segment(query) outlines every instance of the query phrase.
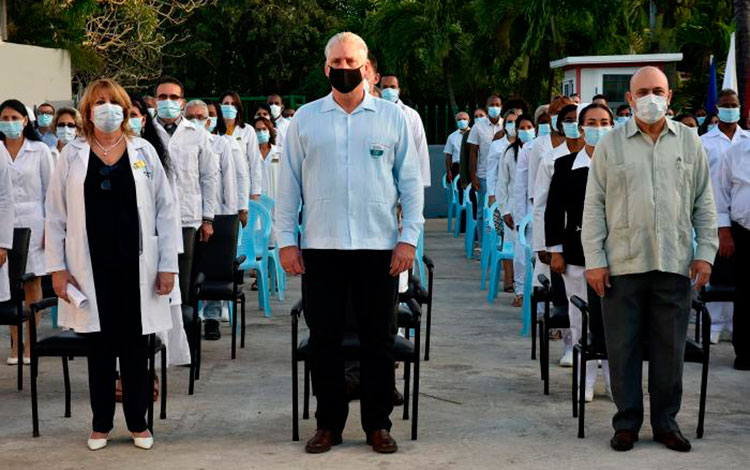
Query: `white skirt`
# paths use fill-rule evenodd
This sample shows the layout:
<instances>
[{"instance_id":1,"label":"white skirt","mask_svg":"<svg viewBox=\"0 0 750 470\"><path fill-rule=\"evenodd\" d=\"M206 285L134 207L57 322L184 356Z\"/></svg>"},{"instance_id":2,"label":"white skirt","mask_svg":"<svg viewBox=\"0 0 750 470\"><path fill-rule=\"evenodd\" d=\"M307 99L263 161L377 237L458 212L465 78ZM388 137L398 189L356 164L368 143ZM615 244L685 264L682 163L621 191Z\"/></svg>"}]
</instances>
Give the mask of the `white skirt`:
<instances>
[{"instance_id":1,"label":"white skirt","mask_svg":"<svg viewBox=\"0 0 750 470\"><path fill-rule=\"evenodd\" d=\"M10 291L8 269L8 264L7 259L0 269L0 302L6 301L10 299Z\"/></svg>"}]
</instances>

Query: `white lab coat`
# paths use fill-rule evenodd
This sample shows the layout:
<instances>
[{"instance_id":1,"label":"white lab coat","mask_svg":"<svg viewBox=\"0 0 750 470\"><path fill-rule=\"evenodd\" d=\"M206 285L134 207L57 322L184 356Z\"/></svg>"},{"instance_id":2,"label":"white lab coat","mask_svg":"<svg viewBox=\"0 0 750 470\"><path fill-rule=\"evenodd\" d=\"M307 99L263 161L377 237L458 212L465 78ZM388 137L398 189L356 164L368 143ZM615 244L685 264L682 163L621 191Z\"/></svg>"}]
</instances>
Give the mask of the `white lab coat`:
<instances>
[{"instance_id":1,"label":"white lab coat","mask_svg":"<svg viewBox=\"0 0 750 470\"><path fill-rule=\"evenodd\" d=\"M283 147L287 131L291 122L286 119L280 116L274 123L276 134L276 144L281 150Z\"/></svg>"},{"instance_id":2,"label":"white lab coat","mask_svg":"<svg viewBox=\"0 0 750 470\"><path fill-rule=\"evenodd\" d=\"M8 161L10 157L3 143L0 140L0 222L0 249L12 250L15 211L13 195L13 188L11 175L11 171ZM10 299L10 293L8 271L8 260L0 267L0 303Z\"/></svg>"},{"instance_id":3,"label":"white lab coat","mask_svg":"<svg viewBox=\"0 0 750 470\"><path fill-rule=\"evenodd\" d=\"M429 152L424 128L421 117L417 111L406 105L399 99L396 103L402 110L406 118L419 160L423 186L426 187L431 187L431 176Z\"/></svg>"},{"instance_id":4,"label":"white lab coat","mask_svg":"<svg viewBox=\"0 0 750 470\"><path fill-rule=\"evenodd\" d=\"M85 308L78 308L62 300L58 302L58 320L61 325L81 333L100 332L99 314L87 236L85 207L84 186L90 154L90 145L85 141L74 141L64 148L51 179L46 202L45 246L47 266L49 273L67 269L76 280L82 292L89 301ZM172 193L165 172L153 147L145 139L137 138L128 138L127 149L129 162L135 183L141 252L139 257L141 322L143 335L170 329L172 325L168 297L156 295L156 282L158 272L178 273L177 248L180 239L176 227Z\"/></svg>"},{"instance_id":5,"label":"white lab coat","mask_svg":"<svg viewBox=\"0 0 750 470\"><path fill-rule=\"evenodd\" d=\"M281 155L281 149L274 145L273 144L264 160L262 157L263 175L263 193L275 201L277 200L277 186L279 166Z\"/></svg>"},{"instance_id":6,"label":"white lab coat","mask_svg":"<svg viewBox=\"0 0 750 470\"><path fill-rule=\"evenodd\" d=\"M250 181L249 170L243 149L240 146L236 139L231 136L223 135L222 138L225 139L231 150L234 161L234 167L236 172L237 200L237 211L249 210L248 204L250 191Z\"/></svg>"},{"instance_id":7,"label":"white lab coat","mask_svg":"<svg viewBox=\"0 0 750 470\"><path fill-rule=\"evenodd\" d=\"M217 159L214 157L209 140L209 133L204 129L200 129L183 117L168 142L168 150L172 167L175 172L180 201L181 225L185 227L199 228L204 218L213 219L219 208L217 197L217 191L219 172ZM166 132L158 121L153 121L157 127L162 127L162 131Z\"/></svg>"},{"instance_id":8,"label":"white lab coat","mask_svg":"<svg viewBox=\"0 0 750 470\"><path fill-rule=\"evenodd\" d=\"M496 194L497 189L498 169L500 162L504 157L506 150L510 144L506 135L503 138L492 141L489 148L486 177L487 190L488 196L494 196L497 200L499 197L497 193Z\"/></svg>"},{"instance_id":9,"label":"white lab coat","mask_svg":"<svg viewBox=\"0 0 750 470\"><path fill-rule=\"evenodd\" d=\"M229 215L237 214L238 210L237 191L237 174L235 168L235 162L231 146L227 140L220 136L213 134L209 134L209 140L212 146L212 149L218 161L219 173L217 188L218 209L216 214Z\"/></svg>"},{"instance_id":10,"label":"white lab coat","mask_svg":"<svg viewBox=\"0 0 750 470\"><path fill-rule=\"evenodd\" d=\"M255 129L251 125L245 124L244 128L235 127L231 136L240 146L243 150L249 174L250 186L249 195L260 195L262 192L262 166L258 143Z\"/></svg>"},{"instance_id":11,"label":"white lab coat","mask_svg":"<svg viewBox=\"0 0 750 470\"><path fill-rule=\"evenodd\" d=\"M6 152L5 158L9 165L13 185L15 209L15 228L25 227L31 229L31 236L25 273L32 273L37 276L46 275L43 244L45 209L44 204L53 164L50 148L43 142L25 139L15 159L10 158L10 154Z\"/></svg>"}]
</instances>

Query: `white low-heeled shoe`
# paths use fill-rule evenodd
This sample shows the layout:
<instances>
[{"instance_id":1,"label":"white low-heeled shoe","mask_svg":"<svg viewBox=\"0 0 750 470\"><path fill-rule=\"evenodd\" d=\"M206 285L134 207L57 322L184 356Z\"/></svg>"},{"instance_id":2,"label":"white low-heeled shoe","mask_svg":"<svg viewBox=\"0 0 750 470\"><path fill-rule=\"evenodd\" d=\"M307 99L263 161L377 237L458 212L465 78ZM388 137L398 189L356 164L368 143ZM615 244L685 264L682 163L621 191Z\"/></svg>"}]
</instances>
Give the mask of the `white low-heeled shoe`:
<instances>
[{"instance_id":1,"label":"white low-heeled shoe","mask_svg":"<svg viewBox=\"0 0 750 470\"><path fill-rule=\"evenodd\" d=\"M87 445L90 450L94 451L102 449L107 446L108 440L108 434L107 437L99 439L92 439L90 436L87 442Z\"/></svg>"},{"instance_id":2,"label":"white low-heeled shoe","mask_svg":"<svg viewBox=\"0 0 750 470\"><path fill-rule=\"evenodd\" d=\"M136 437L131 435L135 446L141 449L148 450L152 448L154 443L153 436L145 437Z\"/></svg>"},{"instance_id":3,"label":"white low-heeled shoe","mask_svg":"<svg viewBox=\"0 0 750 470\"><path fill-rule=\"evenodd\" d=\"M31 359L29 357L25 357L24 355L23 360L23 364L26 365L30 365L31 363Z\"/></svg>"},{"instance_id":4,"label":"white low-heeled shoe","mask_svg":"<svg viewBox=\"0 0 750 470\"><path fill-rule=\"evenodd\" d=\"M6 364L10 366L17 365L18 365L18 357L8 357L6 361Z\"/></svg>"}]
</instances>

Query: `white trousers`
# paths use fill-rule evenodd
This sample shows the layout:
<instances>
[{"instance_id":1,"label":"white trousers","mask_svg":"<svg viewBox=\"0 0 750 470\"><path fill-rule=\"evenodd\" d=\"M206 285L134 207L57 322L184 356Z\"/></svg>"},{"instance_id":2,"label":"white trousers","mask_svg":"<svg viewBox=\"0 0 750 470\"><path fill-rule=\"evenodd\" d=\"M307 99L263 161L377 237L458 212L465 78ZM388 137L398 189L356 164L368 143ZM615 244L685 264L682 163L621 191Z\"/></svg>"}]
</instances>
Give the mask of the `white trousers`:
<instances>
[{"instance_id":1,"label":"white trousers","mask_svg":"<svg viewBox=\"0 0 750 470\"><path fill-rule=\"evenodd\" d=\"M524 247L520 242L520 237L516 229L509 233L512 238L514 250L513 266L514 270L514 290L516 295L523 295L526 269L526 256Z\"/></svg>"},{"instance_id":2,"label":"white trousers","mask_svg":"<svg viewBox=\"0 0 750 470\"><path fill-rule=\"evenodd\" d=\"M711 318L711 330L715 332L720 332L727 331L731 333L733 329L733 309L734 305L733 302L711 302L706 304Z\"/></svg>"}]
</instances>

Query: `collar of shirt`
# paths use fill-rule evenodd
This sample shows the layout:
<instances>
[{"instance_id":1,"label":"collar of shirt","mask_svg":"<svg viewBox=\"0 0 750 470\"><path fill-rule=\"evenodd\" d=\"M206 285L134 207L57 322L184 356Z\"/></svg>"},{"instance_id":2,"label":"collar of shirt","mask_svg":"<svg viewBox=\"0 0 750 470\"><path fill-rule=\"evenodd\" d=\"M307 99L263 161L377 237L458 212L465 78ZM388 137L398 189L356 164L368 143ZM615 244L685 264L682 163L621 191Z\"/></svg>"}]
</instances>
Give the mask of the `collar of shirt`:
<instances>
[{"instance_id":1,"label":"collar of shirt","mask_svg":"<svg viewBox=\"0 0 750 470\"><path fill-rule=\"evenodd\" d=\"M750 137L750 133L744 130L738 125L736 129L732 139L730 139L725 133L720 130L718 124L717 127L705 134L703 138L707 140L712 139L723 139L731 143L733 143L743 138Z\"/></svg>"},{"instance_id":2,"label":"collar of shirt","mask_svg":"<svg viewBox=\"0 0 750 470\"><path fill-rule=\"evenodd\" d=\"M574 170L582 168L590 168L591 163L591 159L588 154L585 148L578 152L576 157L572 166L571 170Z\"/></svg>"},{"instance_id":3,"label":"collar of shirt","mask_svg":"<svg viewBox=\"0 0 750 470\"><path fill-rule=\"evenodd\" d=\"M338 103L336 103L333 97L333 93L331 93L325 97L320 109L320 113L323 113L337 110L343 113L352 115L356 114L362 110L374 111L376 110L373 96L368 93L364 93L364 97L361 103L350 113L345 112Z\"/></svg>"},{"instance_id":4,"label":"collar of shirt","mask_svg":"<svg viewBox=\"0 0 750 470\"><path fill-rule=\"evenodd\" d=\"M179 125L182 121L182 115L179 115L176 120L172 123L165 123L161 118L157 117L157 122L162 125L162 126L169 135L172 136Z\"/></svg>"},{"instance_id":5,"label":"collar of shirt","mask_svg":"<svg viewBox=\"0 0 750 470\"><path fill-rule=\"evenodd\" d=\"M630 138L634 136L639 133L649 140L653 144L654 143L649 135L641 130L638 126L635 118L628 120L626 124L627 128L627 137ZM665 125L660 134L660 136L670 132L676 135L678 134L677 126L681 125L676 122L670 119L665 119Z\"/></svg>"}]
</instances>

